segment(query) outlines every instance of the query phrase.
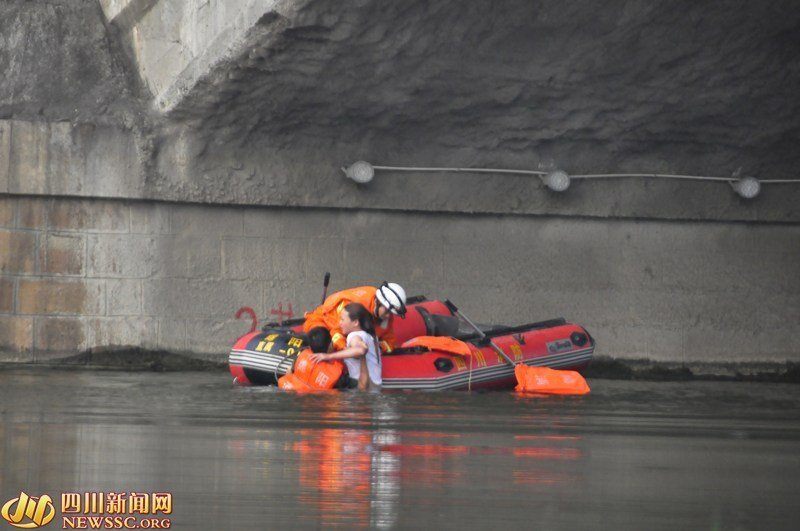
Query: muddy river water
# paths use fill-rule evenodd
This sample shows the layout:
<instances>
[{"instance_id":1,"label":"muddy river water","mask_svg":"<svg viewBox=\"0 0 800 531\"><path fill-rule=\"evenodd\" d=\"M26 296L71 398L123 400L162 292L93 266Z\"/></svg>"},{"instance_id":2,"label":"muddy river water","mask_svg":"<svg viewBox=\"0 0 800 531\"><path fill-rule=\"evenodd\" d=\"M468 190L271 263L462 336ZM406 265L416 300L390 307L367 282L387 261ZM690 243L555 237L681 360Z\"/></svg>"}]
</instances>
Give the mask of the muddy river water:
<instances>
[{"instance_id":1,"label":"muddy river water","mask_svg":"<svg viewBox=\"0 0 800 531\"><path fill-rule=\"evenodd\" d=\"M0 370L0 503L12 520L23 493L35 497L51 496L53 506L43 513L53 518L43 529L90 528L94 524L155 526L167 523L171 529L262 529L326 527L520 529L798 529L800 519L800 385L720 382L651 382L591 380L592 394L578 398L539 398L504 392L329 393L297 396L266 388L237 388L225 372L101 372L26 368ZM118 516L119 520L81 520L76 517ZM0 519L0 528L13 528Z\"/></svg>"}]
</instances>

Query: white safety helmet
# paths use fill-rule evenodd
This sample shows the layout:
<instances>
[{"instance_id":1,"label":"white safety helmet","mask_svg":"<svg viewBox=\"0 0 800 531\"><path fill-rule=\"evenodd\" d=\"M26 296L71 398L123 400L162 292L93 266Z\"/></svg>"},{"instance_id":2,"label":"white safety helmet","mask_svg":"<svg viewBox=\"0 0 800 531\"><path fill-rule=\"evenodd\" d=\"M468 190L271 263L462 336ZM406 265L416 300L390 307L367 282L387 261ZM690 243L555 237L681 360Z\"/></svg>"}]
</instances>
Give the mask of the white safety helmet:
<instances>
[{"instance_id":1,"label":"white safety helmet","mask_svg":"<svg viewBox=\"0 0 800 531\"><path fill-rule=\"evenodd\" d=\"M391 283L384 281L378 289L376 293L376 298L378 302L392 313L404 318L406 311L406 294L404 289L397 283Z\"/></svg>"}]
</instances>

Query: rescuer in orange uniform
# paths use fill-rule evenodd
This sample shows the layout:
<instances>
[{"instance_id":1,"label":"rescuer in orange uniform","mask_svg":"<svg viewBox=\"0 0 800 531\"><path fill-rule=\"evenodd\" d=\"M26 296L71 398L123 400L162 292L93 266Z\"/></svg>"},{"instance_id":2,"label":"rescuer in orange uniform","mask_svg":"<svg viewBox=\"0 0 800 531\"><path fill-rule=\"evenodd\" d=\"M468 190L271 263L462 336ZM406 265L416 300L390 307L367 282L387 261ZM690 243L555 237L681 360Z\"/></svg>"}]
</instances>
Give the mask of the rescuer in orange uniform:
<instances>
[{"instance_id":1,"label":"rescuer in orange uniform","mask_svg":"<svg viewBox=\"0 0 800 531\"><path fill-rule=\"evenodd\" d=\"M380 342L381 352L389 352L395 348L395 340L392 328L392 315L403 317L406 312L406 295L404 289L396 283L383 282L380 287L363 286L337 292L327 297L322 305L305 314L304 330L308 336L310 346L313 352L327 352L331 343L336 351L346 348L346 338L340 327L340 315L346 305L354 302L362 304L375 316L376 326L376 334Z\"/></svg>"}]
</instances>

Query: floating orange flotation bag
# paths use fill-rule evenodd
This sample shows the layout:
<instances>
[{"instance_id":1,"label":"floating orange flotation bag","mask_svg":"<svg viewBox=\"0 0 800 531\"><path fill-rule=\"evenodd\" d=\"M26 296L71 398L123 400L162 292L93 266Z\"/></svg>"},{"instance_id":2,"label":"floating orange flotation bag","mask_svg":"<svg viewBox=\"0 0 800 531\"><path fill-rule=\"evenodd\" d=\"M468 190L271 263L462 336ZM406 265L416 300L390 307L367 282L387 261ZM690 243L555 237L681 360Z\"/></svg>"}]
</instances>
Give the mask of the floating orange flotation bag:
<instances>
[{"instance_id":1,"label":"floating orange flotation bag","mask_svg":"<svg viewBox=\"0 0 800 531\"><path fill-rule=\"evenodd\" d=\"M344 371L344 363L338 360L315 363L310 359L312 353L310 349L305 349L297 356L293 372L282 376L278 381L278 385L281 389L302 392L307 391L332 389L340 379Z\"/></svg>"},{"instance_id":2,"label":"floating orange flotation bag","mask_svg":"<svg viewBox=\"0 0 800 531\"><path fill-rule=\"evenodd\" d=\"M469 344L451 337L441 336L418 336L403 343L401 347L425 347L431 350L438 350L466 357L472 355L472 349Z\"/></svg>"},{"instance_id":3,"label":"floating orange flotation bag","mask_svg":"<svg viewBox=\"0 0 800 531\"><path fill-rule=\"evenodd\" d=\"M293 373L288 373L278 379L278 387L283 390L299 392L306 392L313 391L314 389Z\"/></svg>"},{"instance_id":4,"label":"floating orange flotation bag","mask_svg":"<svg viewBox=\"0 0 800 531\"><path fill-rule=\"evenodd\" d=\"M544 394L565 395L582 395L590 393L590 389L584 378L577 371L555 370L544 367L534 367L518 364L515 368L515 373L518 383L515 391Z\"/></svg>"}]
</instances>

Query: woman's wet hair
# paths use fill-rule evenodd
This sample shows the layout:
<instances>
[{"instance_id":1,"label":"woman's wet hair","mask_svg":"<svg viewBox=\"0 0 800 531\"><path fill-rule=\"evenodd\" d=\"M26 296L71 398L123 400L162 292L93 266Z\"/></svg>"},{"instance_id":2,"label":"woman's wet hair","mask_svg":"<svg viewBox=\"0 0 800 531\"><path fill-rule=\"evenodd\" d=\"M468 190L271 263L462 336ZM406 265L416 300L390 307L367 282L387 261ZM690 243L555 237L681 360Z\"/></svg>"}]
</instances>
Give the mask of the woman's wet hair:
<instances>
[{"instance_id":1,"label":"woman's wet hair","mask_svg":"<svg viewBox=\"0 0 800 531\"><path fill-rule=\"evenodd\" d=\"M359 303L350 303L344 307L344 311L346 311L351 320L357 320L359 324L360 328L371 335L375 335L375 321L373 316L366 307Z\"/></svg>"},{"instance_id":2,"label":"woman's wet hair","mask_svg":"<svg viewBox=\"0 0 800 531\"><path fill-rule=\"evenodd\" d=\"M375 317L366 307L359 303L350 303L344 307L344 311L347 313L351 320L357 320L361 329L369 334L372 338L379 365L382 363L380 349L376 333L375 324Z\"/></svg>"}]
</instances>

